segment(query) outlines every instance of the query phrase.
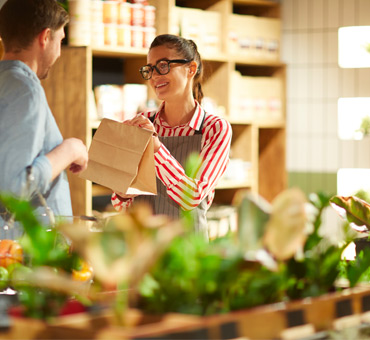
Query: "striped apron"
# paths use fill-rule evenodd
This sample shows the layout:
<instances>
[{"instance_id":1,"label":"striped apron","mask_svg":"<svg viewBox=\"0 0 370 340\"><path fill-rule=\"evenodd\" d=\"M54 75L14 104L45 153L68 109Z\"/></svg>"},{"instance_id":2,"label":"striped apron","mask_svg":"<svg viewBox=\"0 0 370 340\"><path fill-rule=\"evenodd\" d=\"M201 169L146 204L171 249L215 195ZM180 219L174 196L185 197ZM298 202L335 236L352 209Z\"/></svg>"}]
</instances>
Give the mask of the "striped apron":
<instances>
[{"instance_id":1,"label":"striped apron","mask_svg":"<svg viewBox=\"0 0 370 340\"><path fill-rule=\"evenodd\" d=\"M201 125L194 135L190 136L159 137L159 139L169 151L172 156L185 168L186 162L189 156L193 153L200 154L201 149L202 131L203 121ZM181 216L181 209L179 205L168 196L166 187L157 176L157 195L148 195L136 197L134 202L138 202L142 201L149 202L155 214L163 214L175 219L179 219ZM208 239L208 232L206 215L207 209L207 203L205 198L198 206L191 211L195 231L201 233ZM149 118L153 122L155 116Z\"/></svg>"}]
</instances>

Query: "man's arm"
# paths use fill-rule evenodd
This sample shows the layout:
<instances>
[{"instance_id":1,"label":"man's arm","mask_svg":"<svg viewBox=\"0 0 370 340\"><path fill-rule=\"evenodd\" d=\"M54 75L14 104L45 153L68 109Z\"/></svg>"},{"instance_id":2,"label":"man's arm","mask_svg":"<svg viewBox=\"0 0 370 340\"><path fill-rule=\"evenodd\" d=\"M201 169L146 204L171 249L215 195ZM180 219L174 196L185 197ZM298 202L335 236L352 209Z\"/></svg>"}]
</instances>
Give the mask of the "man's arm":
<instances>
[{"instance_id":1,"label":"man's arm","mask_svg":"<svg viewBox=\"0 0 370 340\"><path fill-rule=\"evenodd\" d=\"M68 167L74 173L78 173L86 169L88 160L88 155L86 147L81 140L74 138L70 138L63 140L63 142L52 150L46 155L52 167L51 181L53 181L62 171Z\"/></svg>"}]
</instances>

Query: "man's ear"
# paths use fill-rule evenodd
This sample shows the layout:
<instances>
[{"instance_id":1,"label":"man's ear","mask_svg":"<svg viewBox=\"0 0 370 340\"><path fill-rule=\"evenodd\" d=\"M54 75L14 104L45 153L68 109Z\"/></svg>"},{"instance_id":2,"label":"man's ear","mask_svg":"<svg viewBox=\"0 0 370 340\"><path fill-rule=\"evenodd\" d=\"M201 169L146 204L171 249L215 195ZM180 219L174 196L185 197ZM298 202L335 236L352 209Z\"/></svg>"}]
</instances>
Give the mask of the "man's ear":
<instances>
[{"instance_id":1,"label":"man's ear","mask_svg":"<svg viewBox=\"0 0 370 340\"><path fill-rule=\"evenodd\" d=\"M39 43L44 49L46 45L47 45L51 38L51 29L49 28L45 28L44 30L39 33L38 38Z\"/></svg>"}]
</instances>

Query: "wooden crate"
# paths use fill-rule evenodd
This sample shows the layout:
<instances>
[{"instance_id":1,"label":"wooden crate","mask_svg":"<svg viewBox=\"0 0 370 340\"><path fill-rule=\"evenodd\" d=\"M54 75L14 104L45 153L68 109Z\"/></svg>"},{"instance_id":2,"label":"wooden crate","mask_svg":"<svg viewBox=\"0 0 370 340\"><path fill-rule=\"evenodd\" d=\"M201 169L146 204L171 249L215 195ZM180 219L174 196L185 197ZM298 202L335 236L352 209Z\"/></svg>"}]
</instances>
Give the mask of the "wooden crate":
<instances>
[{"instance_id":1,"label":"wooden crate","mask_svg":"<svg viewBox=\"0 0 370 340\"><path fill-rule=\"evenodd\" d=\"M168 314L160 316L145 315L138 310L130 309L124 317L125 324L121 325L116 322L112 311L105 310L97 314L82 313L58 318L49 323L25 318L12 318L12 328L6 331L0 332L0 339L124 339L228 339L244 338L259 339L296 339L305 337L324 330L339 330L347 327L360 325L360 322L369 322L370 300L370 287L359 287L352 289L347 289L342 292L331 293L315 298L309 298L297 301L271 304L225 314L203 317L179 314Z\"/></svg>"}]
</instances>

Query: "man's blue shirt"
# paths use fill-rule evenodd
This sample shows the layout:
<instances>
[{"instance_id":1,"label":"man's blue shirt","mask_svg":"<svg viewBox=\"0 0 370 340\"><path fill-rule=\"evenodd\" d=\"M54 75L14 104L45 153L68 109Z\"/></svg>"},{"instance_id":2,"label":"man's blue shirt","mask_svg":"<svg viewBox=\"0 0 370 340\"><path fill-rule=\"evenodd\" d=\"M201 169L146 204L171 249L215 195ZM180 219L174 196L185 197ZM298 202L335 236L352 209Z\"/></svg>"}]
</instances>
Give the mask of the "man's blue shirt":
<instances>
[{"instance_id":1,"label":"man's blue shirt","mask_svg":"<svg viewBox=\"0 0 370 340\"><path fill-rule=\"evenodd\" d=\"M63 139L48 105L44 90L36 74L23 62L15 60L0 61L0 192L10 192L17 196L31 200L40 215L44 214L45 210L40 204L36 195L37 189L44 196L48 205L56 215L72 216L70 193L66 173L62 172L55 180L51 182L52 167L48 159L45 155L62 142ZM13 234L4 235L1 227L5 223L0 219L0 238L18 238L22 230L15 230ZM27 166L32 166L32 170L34 179L29 187L27 183Z\"/></svg>"}]
</instances>

